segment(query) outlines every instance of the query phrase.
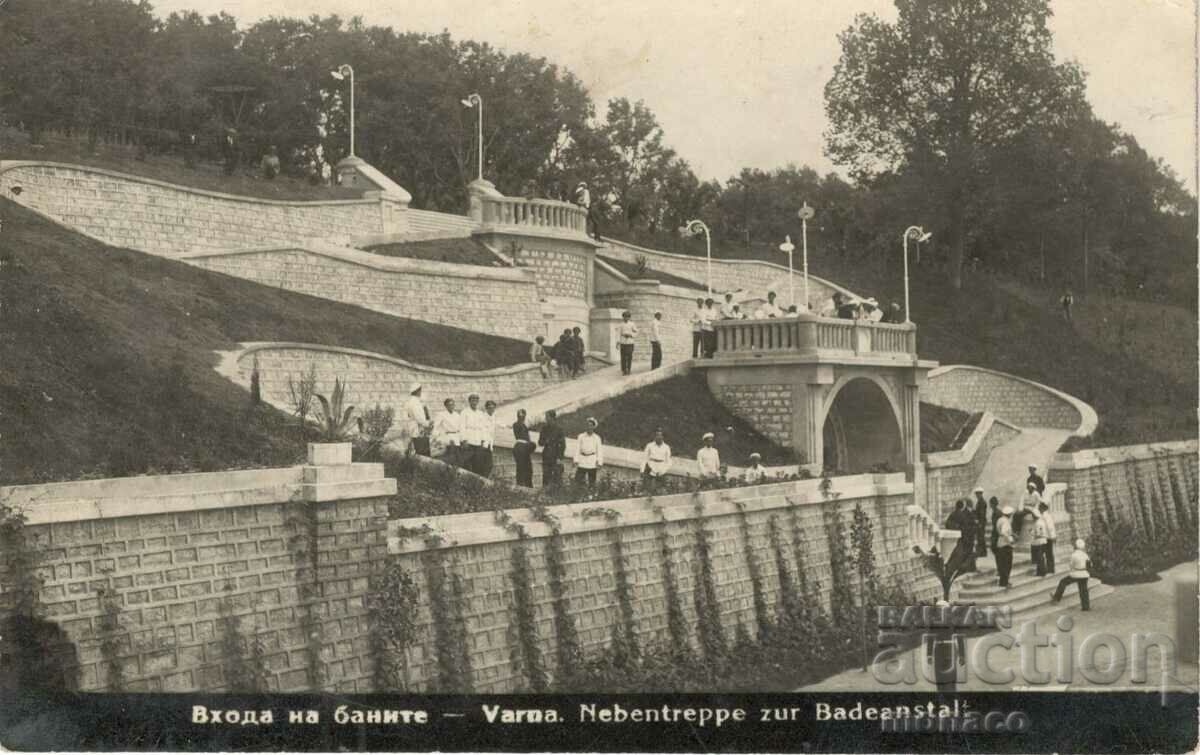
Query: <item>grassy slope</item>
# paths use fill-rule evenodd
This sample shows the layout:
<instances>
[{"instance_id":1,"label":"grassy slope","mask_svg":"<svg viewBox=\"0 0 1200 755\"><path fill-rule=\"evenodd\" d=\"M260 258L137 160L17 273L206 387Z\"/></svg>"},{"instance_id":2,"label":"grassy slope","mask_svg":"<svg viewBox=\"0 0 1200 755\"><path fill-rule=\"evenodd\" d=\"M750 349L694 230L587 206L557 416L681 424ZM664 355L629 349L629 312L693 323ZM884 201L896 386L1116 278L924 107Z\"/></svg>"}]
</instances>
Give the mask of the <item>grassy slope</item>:
<instances>
[{"instance_id":1,"label":"grassy slope","mask_svg":"<svg viewBox=\"0 0 1200 755\"><path fill-rule=\"evenodd\" d=\"M1197 437L1197 314L1177 307L1096 294L1081 302L1077 293L1075 327L1065 322L1057 307L1058 290L1035 289L979 273L966 272L962 290L952 289L939 269L914 265L910 270L912 318L918 325L918 346L921 357L947 364L973 364L1019 375L1073 394L1093 405L1100 416L1100 428L1090 439L1071 441L1071 447L1098 447ZM903 272L899 246L895 258L886 261L840 258L810 247L810 271L856 292L904 305ZM780 261L772 246L717 243L713 257ZM703 254L703 243L678 249L681 253Z\"/></svg>"},{"instance_id":2,"label":"grassy slope","mask_svg":"<svg viewBox=\"0 0 1200 755\"><path fill-rule=\"evenodd\" d=\"M153 469L213 469L294 462L300 449L293 429L281 427L282 415L267 410L247 417L248 393L214 373L215 350L229 350L239 341L278 340L311 342L377 351L425 364L480 370L523 361L527 347L521 342L386 315L209 272L171 260L105 246L47 222L10 201L1 200L0 251L0 483L74 478L83 474L126 475Z\"/></svg>"},{"instance_id":3,"label":"grassy slope","mask_svg":"<svg viewBox=\"0 0 1200 755\"><path fill-rule=\"evenodd\" d=\"M364 251L382 255L487 267L505 267L504 262L490 251L481 243L471 238L447 238L378 245L364 248Z\"/></svg>"},{"instance_id":4,"label":"grassy slope","mask_svg":"<svg viewBox=\"0 0 1200 755\"><path fill-rule=\"evenodd\" d=\"M598 432L607 444L630 449L641 449L652 439L654 428L661 426L674 453L692 458L701 446L701 437L706 431L716 434L715 444L721 452L723 460L734 465L746 465L750 453L757 451L763 455L763 464L779 465L796 463L791 449L780 445L764 436L719 403L709 390L702 373L694 373L676 377L592 405L559 418L569 436L583 432L587 417L595 417L600 424ZM978 417L957 410L922 403L922 452L927 453L961 447Z\"/></svg>"},{"instance_id":5,"label":"grassy slope","mask_svg":"<svg viewBox=\"0 0 1200 755\"><path fill-rule=\"evenodd\" d=\"M75 164L117 171L204 190L276 200L324 200L361 198L363 190L310 184L307 180L282 175L272 180L263 179L254 168L245 165L230 176L225 176L220 165L201 161L193 168L187 168L181 157L170 155L149 155L143 160L135 159L135 149L123 146L98 144L96 153L88 153L86 141L58 138L48 135L40 147L31 146L26 135L16 131L0 129L0 160L42 160Z\"/></svg>"}]
</instances>

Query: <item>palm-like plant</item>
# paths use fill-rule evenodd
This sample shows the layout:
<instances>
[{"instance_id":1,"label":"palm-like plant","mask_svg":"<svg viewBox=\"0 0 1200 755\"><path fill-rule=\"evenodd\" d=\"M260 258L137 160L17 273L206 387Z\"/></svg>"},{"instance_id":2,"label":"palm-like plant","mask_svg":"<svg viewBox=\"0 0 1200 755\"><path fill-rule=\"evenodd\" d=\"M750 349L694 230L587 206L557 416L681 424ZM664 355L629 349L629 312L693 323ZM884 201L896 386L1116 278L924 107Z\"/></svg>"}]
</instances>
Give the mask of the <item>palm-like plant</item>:
<instances>
[{"instance_id":1,"label":"palm-like plant","mask_svg":"<svg viewBox=\"0 0 1200 755\"><path fill-rule=\"evenodd\" d=\"M914 553L923 556L922 560L926 568L938 578L943 590L943 599L949 602L952 585L955 579L964 573L964 569L971 556L967 551L958 552L957 558L953 550L948 557L943 557L936 546L928 552L923 551L919 546L913 546Z\"/></svg>"},{"instance_id":2,"label":"palm-like plant","mask_svg":"<svg viewBox=\"0 0 1200 755\"><path fill-rule=\"evenodd\" d=\"M335 379L335 384L330 398L318 393L316 397L320 403L322 412L318 419L318 428L321 439L325 442L339 442L344 440L348 437L354 406L344 406L346 400L348 384L341 383L340 379Z\"/></svg>"}]
</instances>

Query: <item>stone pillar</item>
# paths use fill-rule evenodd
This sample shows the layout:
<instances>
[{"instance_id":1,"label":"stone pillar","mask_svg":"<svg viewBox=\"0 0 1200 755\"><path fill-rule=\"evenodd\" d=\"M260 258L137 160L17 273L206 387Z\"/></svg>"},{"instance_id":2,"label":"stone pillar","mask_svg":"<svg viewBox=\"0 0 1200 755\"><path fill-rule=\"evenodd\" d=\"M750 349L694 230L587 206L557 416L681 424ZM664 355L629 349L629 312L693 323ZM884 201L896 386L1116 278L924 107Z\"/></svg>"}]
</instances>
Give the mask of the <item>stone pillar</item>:
<instances>
[{"instance_id":1,"label":"stone pillar","mask_svg":"<svg viewBox=\"0 0 1200 755\"><path fill-rule=\"evenodd\" d=\"M901 406L900 428L904 447L904 452L909 480L916 481L917 469L921 466L920 421L920 386L924 383L926 370L920 369L905 370L900 400Z\"/></svg>"},{"instance_id":2,"label":"stone pillar","mask_svg":"<svg viewBox=\"0 0 1200 755\"><path fill-rule=\"evenodd\" d=\"M467 186L470 198L470 207L468 215L477 222L483 222L483 206L485 198L499 199L504 197L489 180L483 179L476 179Z\"/></svg>"},{"instance_id":3,"label":"stone pillar","mask_svg":"<svg viewBox=\"0 0 1200 755\"><path fill-rule=\"evenodd\" d=\"M590 312L590 337L588 341L590 350L602 352L610 359L615 361L619 359L619 327L622 322L622 314L623 310L610 308L592 308Z\"/></svg>"},{"instance_id":4,"label":"stone pillar","mask_svg":"<svg viewBox=\"0 0 1200 755\"><path fill-rule=\"evenodd\" d=\"M793 383L792 404L793 408L792 445L803 457L808 464L823 465L824 459L823 429L825 420L824 407L828 391L834 380L832 365L817 365L801 370L797 377L797 382Z\"/></svg>"}]
</instances>

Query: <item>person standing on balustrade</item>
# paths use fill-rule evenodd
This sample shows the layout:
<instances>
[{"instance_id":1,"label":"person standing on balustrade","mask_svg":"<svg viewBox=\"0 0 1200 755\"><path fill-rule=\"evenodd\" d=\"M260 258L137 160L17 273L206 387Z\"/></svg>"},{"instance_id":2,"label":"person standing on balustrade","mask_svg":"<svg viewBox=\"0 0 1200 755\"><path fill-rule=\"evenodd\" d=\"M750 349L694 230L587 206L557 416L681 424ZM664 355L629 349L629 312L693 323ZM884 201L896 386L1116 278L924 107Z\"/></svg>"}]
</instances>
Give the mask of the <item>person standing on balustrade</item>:
<instances>
[{"instance_id":1,"label":"person standing on balustrade","mask_svg":"<svg viewBox=\"0 0 1200 755\"><path fill-rule=\"evenodd\" d=\"M714 322L719 318L719 310L715 309L713 299L707 297L701 315L703 357L711 360L716 350L716 335Z\"/></svg>"},{"instance_id":2,"label":"person standing on balustrade","mask_svg":"<svg viewBox=\"0 0 1200 755\"><path fill-rule=\"evenodd\" d=\"M631 374L633 357L636 338L638 331L636 324L632 322L630 311L623 311L622 316L623 321L618 330L619 340L621 374L627 376Z\"/></svg>"},{"instance_id":3,"label":"person standing on balustrade","mask_svg":"<svg viewBox=\"0 0 1200 755\"><path fill-rule=\"evenodd\" d=\"M692 327L693 347L693 359L700 358L703 352L703 320L704 298L697 298L696 301L697 308L691 313L690 322Z\"/></svg>"},{"instance_id":4,"label":"person standing on balustrade","mask_svg":"<svg viewBox=\"0 0 1200 755\"><path fill-rule=\"evenodd\" d=\"M593 418L587 418L587 430L577 438L577 448L574 460L576 468L575 481L580 484L585 481L589 487L595 486L598 470L603 464L603 446L602 439L595 431L598 426L597 420Z\"/></svg>"}]
</instances>

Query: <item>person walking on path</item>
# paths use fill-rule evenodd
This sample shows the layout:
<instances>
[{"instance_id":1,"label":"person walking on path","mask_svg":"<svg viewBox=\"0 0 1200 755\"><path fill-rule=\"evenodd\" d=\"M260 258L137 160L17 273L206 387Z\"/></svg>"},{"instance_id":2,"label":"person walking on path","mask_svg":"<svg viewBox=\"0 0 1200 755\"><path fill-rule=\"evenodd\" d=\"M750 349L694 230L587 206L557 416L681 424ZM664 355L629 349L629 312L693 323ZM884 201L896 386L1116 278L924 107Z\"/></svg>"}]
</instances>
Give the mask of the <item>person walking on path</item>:
<instances>
[{"instance_id":1,"label":"person walking on path","mask_svg":"<svg viewBox=\"0 0 1200 755\"><path fill-rule=\"evenodd\" d=\"M627 376L631 374L635 342L638 331L636 324L632 322L630 311L624 311L622 315L623 321L619 328L620 363L622 375Z\"/></svg>"},{"instance_id":2,"label":"person walking on path","mask_svg":"<svg viewBox=\"0 0 1200 755\"><path fill-rule=\"evenodd\" d=\"M714 307L714 302L712 298L707 298L701 314L702 344L704 358L709 359L713 358L716 348L715 326L714 324L715 320L719 319L719 312Z\"/></svg>"},{"instance_id":3,"label":"person walking on path","mask_svg":"<svg viewBox=\"0 0 1200 755\"><path fill-rule=\"evenodd\" d=\"M1045 488L1045 481L1037 472L1038 468L1037 465L1032 464L1028 466L1029 474L1027 480L1027 484L1033 484L1035 487L1038 494L1040 495L1044 494Z\"/></svg>"},{"instance_id":4,"label":"person walking on path","mask_svg":"<svg viewBox=\"0 0 1200 755\"><path fill-rule=\"evenodd\" d=\"M557 412L552 409L546 412L546 420L540 432L539 444L542 448L542 482L543 488L551 489L561 485L563 473L562 460L565 456L566 444L565 434L557 422Z\"/></svg>"},{"instance_id":5,"label":"person walking on path","mask_svg":"<svg viewBox=\"0 0 1200 755\"><path fill-rule=\"evenodd\" d=\"M533 488L532 473L532 458L534 447L526 421L527 413L523 408L518 410L516 420L512 426L514 438L513 454L516 466L516 485L524 487Z\"/></svg>"},{"instance_id":6,"label":"person walking on path","mask_svg":"<svg viewBox=\"0 0 1200 755\"><path fill-rule=\"evenodd\" d=\"M703 320L704 298L696 298L697 309L691 313L690 322L692 327L693 349L693 359L700 358L703 352L703 329L702 324Z\"/></svg>"},{"instance_id":7,"label":"person walking on path","mask_svg":"<svg viewBox=\"0 0 1200 755\"><path fill-rule=\"evenodd\" d=\"M421 397L422 393L422 383L414 382L409 387L410 398L406 402L404 408L404 417L411 440L411 446L414 453L427 457L431 456L430 440L429 436L433 425L430 414Z\"/></svg>"},{"instance_id":8,"label":"person walking on path","mask_svg":"<svg viewBox=\"0 0 1200 755\"><path fill-rule=\"evenodd\" d=\"M651 370L657 369L662 366L663 356L661 337L661 326L662 314L660 311L656 311L651 322L651 334L650 338L651 352Z\"/></svg>"},{"instance_id":9,"label":"person walking on path","mask_svg":"<svg viewBox=\"0 0 1200 755\"><path fill-rule=\"evenodd\" d=\"M444 400L444 410L437 418L432 432L433 447L432 452L446 463L456 467L463 466L464 462L462 454L463 430L463 419L461 414L456 411L455 402L451 397Z\"/></svg>"},{"instance_id":10,"label":"person walking on path","mask_svg":"<svg viewBox=\"0 0 1200 755\"><path fill-rule=\"evenodd\" d=\"M577 326L572 329L571 341L574 360L572 367L572 376L576 377L581 373L585 371L585 362L586 358L585 354L586 348L584 341L581 335L581 328Z\"/></svg>"},{"instance_id":11,"label":"person walking on path","mask_svg":"<svg viewBox=\"0 0 1200 755\"><path fill-rule=\"evenodd\" d=\"M550 376L550 368L551 358L544 346L544 336L538 335L530 350L530 361L537 364L543 378L547 380Z\"/></svg>"},{"instance_id":12,"label":"person walking on path","mask_svg":"<svg viewBox=\"0 0 1200 755\"><path fill-rule=\"evenodd\" d=\"M1085 541L1078 538L1075 542L1075 548L1070 557L1070 572L1060 580L1056 589L1051 595L1051 600L1056 603L1061 601L1063 593L1068 585L1074 582L1079 593L1082 611L1090 611L1090 606L1088 588L1088 582L1090 578L1090 559L1085 550Z\"/></svg>"},{"instance_id":13,"label":"person walking on path","mask_svg":"<svg viewBox=\"0 0 1200 755\"><path fill-rule=\"evenodd\" d=\"M1001 517L998 521L998 539L995 551L995 557L1000 586L1006 589L1010 587L1009 580L1012 568L1014 539L1011 520L1014 512L1011 506L1005 506L1001 511Z\"/></svg>"},{"instance_id":14,"label":"person walking on path","mask_svg":"<svg viewBox=\"0 0 1200 755\"><path fill-rule=\"evenodd\" d=\"M1042 550L1046 574L1053 574L1055 570L1055 559L1054 550L1056 542L1056 524L1048 504L1043 501L1039 506L1039 521L1043 523L1045 528L1046 543Z\"/></svg>"},{"instance_id":15,"label":"person walking on path","mask_svg":"<svg viewBox=\"0 0 1200 755\"><path fill-rule=\"evenodd\" d=\"M766 476L766 469L761 463L761 453L755 452L750 454L750 464L744 475L745 482L748 484L757 484L763 481Z\"/></svg>"},{"instance_id":16,"label":"person walking on path","mask_svg":"<svg viewBox=\"0 0 1200 755\"><path fill-rule=\"evenodd\" d=\"M599 422L594 418L587 418L587 430L577 438L577 448L574 460L576 468L575 481L580 484L585 481L590 488L595 486L598 470L603 464L603 445L601 437L595 432Z\"/></svg>"},{"instance_id":17,"label":"person walking on path","mask_svg":"<svg viewBox=\"0 0 1200 755\"><path fill-rule=\"evenodd\" d=\"M1072 309L1074 302L1073 294L1068 288L1060 299L1060 305L1062 308L1064 317L1068 322L1072 322Z\"/></svg>"},{"instance_id":18,"label":"person walking on path","mask_svg":"<svg viewBox=\"0 0 1200 755\"><path fill-rule=\"evenodd\" d=\"M976 557L985 557L988 552L987 542L988 532L988 505L984 497L983 488L978 487L973 491L975 496L974 508L974 514L976 521Z\"/></svg>"},{"instance_id":19,"label":"person walking on path","mask_svg":"<svg viewBox=\"0 0 1200 755\"><path fill-rule=\"evenodd\" d=\"M697 461L699 465L701 478L711 480L720 478L720 458L718 450L714 447L715 437L712 432L707 432L702 437L703 446L697 453Z\"/></svg>"},{"instance_id":20,"label":"person walking on path","mask_svg":"<svg viewBox=\"0 0 1200 755\"><path fill-rule=\"evenodd\" d=\"M668 474L671 464L671 447L665 443L662 428L656 428L654 440L645 446L645 460L643 470L643 485L647 494L652 495L656 493L660 479Z\"/></svg>"}]
</instances>

